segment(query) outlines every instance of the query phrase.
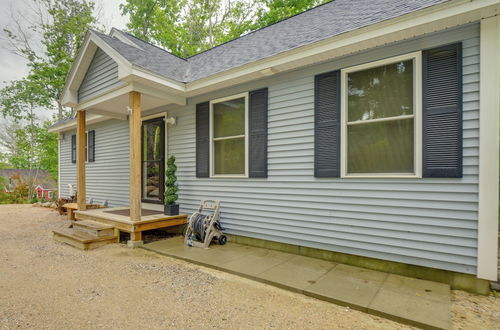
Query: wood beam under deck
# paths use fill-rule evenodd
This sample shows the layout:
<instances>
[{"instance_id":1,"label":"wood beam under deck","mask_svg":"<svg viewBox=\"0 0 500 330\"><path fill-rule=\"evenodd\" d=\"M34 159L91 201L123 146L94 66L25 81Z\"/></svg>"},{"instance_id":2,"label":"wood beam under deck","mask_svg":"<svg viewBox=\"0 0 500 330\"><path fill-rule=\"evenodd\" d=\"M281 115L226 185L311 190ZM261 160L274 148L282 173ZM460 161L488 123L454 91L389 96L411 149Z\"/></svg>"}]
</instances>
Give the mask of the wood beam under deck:
<instances>
[{"instance_id":1,"label":"wood beam under deck","mask_svg":"<svg viewBox=\"0 0 500 330\"><path fill-rule=\"evenodd\" d=\"M137 242L140 242L142 238L142 232L144 231L162 228L166 228L188 224L187 214L181 214L173 216L169 216L165 215L160 212L154 215L146 215L141 217L140 221L131 221L130 217L126 215L120 215L112 213L110 211L123 210L127 209L127 207L118 207L114 208L109 208L95 209L84 211L79 211L75 212L76 220L89 220L113 226L115 231L115 236L119 237L120 230L131 234L131 238L130 241L133 242L132 246L138 246Z\"/></svg>"},{"instance_id":2,"label":"wood beam under deck","mask_svg":"<svg viewBox=\"0 0 500 330\"><path fill-rule=\"evenodd\" d=\"M129 109L131 112L129 116L130 141L130 221L141 221L141 127L142 123L141 118L141 94L137 92L133 91L129 93ZM140 235L135 237L130 237L134 240L141 241Z\"/></svg>"},{"instance_id":3,"label":"wood beam under deck","mask_svg":"<svg viewBox=\"0 0 500 330\"><path fill-rule=\"evenodd\" d=\"M86 177L85 168L86 154L85 150L86 142L86 112L83 110L77 112L77 123L76 146L77 184L77 206L80 211L86 210Z\"/></svg>"}]
</instances>

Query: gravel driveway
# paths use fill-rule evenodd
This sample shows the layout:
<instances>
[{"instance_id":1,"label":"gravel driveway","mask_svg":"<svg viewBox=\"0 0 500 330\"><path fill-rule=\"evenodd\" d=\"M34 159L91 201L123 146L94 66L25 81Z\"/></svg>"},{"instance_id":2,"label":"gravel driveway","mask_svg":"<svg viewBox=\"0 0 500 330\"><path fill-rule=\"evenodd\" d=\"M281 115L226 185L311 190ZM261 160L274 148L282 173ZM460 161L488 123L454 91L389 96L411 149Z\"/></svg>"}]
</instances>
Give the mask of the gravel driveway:
<instances>
[{"instance_id":1,"label":"gravel driveway","mask_svg":"<svg viewBox=\"0 0 500 330\"><path fill-rule=\"evenodd\" d=\"M405 329L409 327L387 320L234 276L151 253L141 249L131 250L120 244L113 244L91 251L84 252L53 241L51 230L63 228L69 224L54 211L23 205L0 205L0 327L7 329L18 328L54 329L75 328L93 329L98 328L219 328L262 329L266 328L307 329L337 328L344 329ZM500 298L476 296L462 292L453 292L453 319L455 328L472 329L486 329L498 326L500 319Z\"/></svg>"}]
</instances>

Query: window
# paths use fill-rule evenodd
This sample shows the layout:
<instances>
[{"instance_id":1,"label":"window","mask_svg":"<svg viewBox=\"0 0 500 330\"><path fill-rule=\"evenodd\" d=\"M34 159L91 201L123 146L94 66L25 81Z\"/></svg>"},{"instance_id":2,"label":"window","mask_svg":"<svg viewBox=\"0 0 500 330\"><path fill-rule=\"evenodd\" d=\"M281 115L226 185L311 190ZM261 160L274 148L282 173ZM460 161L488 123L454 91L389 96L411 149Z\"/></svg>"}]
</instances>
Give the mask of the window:
<instances>
[{"instance_id":1,"label":"window","mask_svg":"<svg viewBox=\"0 0 500 330\"><path fill-rule=\"evenodd\" d=\"M392 176L413 177L421 175L421 145L420 141L421 131L420 115L421 101L421 56L419 52L358 66L342 70L342 116L342 176Z\"/></svg>"},{"instance_id":2,"label":"window","mask_svg":"<svg viewBox=\"0 0 500 330\"><path fill-rule=\"evenodd\" d=\"M210 138L211 142L210 146L211 168L211 176L239 176L246 177L248 172L247 160L248 148L247 136L248 126L248 94L247 93L216 100L210 102Z\"/></svg>"},{"instance_id":3,"label":"window","mask_svg":"<svg viewBox=\"0 0 500 330\"><path fill-rule=\"evenodd\" d=\"M95 130L91 130L93 131L87 131L85 141L86 141L85 146L85 161L88 162L94 162L95 160ZM72 163L76 163L77 154L76 147L76 135L72 135L71 138L71 159Z\"/></svg>"},{"instance_id":4,"label":"window","mask_svg":"<svg viewBox=\"0 0 500 330\"><path fill-rule=\"evenodd\" d=\"M72 163L76 163L76 135L72 135L71 138L71 159Z\"/></svg>"}]
</instances>

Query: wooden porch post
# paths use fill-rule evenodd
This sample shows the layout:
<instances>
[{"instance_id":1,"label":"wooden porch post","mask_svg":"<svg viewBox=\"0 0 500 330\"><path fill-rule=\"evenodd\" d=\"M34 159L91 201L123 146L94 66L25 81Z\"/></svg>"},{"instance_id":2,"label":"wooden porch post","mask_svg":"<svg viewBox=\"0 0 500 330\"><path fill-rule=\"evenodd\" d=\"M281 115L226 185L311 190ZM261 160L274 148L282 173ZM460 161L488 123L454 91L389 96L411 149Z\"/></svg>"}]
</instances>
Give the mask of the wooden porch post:
<instances>
[{"instance_id":1,"label":"wooden porch post","mask_svg":"<svg viewBox=\"0 0 500 330\"><path fill-rule=\"evenodd\" d=\"M86 159L85 155L86 133L86 111L77 111L77 127L76 150L77 176L77 206L78 210L86 210L86 184L85 163Z\"/></svg>"},{"instance_id":2,"label":"wooden porch post","mask_svg":"<svg viewBox=\"0 0 500 330\"><path fill-rule=\"evenodd\" d=\"M129 108L132 110L129 116L130 138L130 213L131 221L139 221L141 218L141 124L141 93L133 91L129 93Z\"/></svg>"}]
</instances>

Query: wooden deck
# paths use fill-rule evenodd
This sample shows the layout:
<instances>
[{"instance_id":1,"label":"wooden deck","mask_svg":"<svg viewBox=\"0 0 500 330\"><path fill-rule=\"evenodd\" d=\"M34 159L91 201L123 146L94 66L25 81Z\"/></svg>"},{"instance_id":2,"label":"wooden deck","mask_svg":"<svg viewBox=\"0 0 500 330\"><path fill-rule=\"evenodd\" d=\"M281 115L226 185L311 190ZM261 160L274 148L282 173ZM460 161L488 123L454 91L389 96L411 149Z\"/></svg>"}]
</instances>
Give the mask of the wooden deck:
<instances>
[{"instance_id":1,"label":"wooden deck","mask_svg":"<svg viewBox=\"0 0 500 330\"><path fill-rule=\"evenodd\" d=\"M113 226L117 235L119 230L125 232L132 234L128 245L133 245L142 242L142 232L148 230L171 227L186 224L187 222L187 214L181 214L173 216L167 216L162 213L142 216L139 221L132 221L130 216L121 215L109 213L109 211L127 210L129 207L116 207L114 208L96 209L74 212L76 220L90 220Z\"/></svg>"}]
</instances>

